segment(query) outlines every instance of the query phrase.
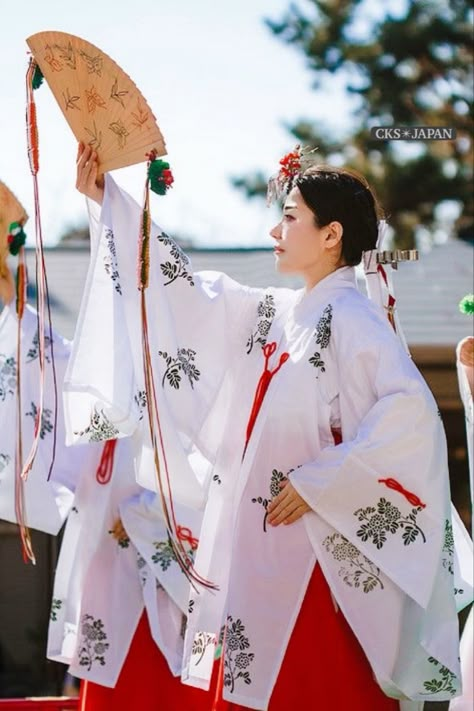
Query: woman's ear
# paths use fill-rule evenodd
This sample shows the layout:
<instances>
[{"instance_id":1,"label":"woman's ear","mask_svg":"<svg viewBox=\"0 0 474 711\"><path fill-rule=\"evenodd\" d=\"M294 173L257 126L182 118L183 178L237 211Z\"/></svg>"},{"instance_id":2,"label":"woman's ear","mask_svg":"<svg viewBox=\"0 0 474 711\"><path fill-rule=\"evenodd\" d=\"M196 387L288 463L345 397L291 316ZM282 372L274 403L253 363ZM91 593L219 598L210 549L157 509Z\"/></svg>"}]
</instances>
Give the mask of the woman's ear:
<instances>
[{"instance_id":1,"label":"woman's ear","mask_svg":"<svg viewBox=\"0 0 474 711\"><path fill-rule=\"evenodd\" d=\"M331 249L335 247L341 243L342 239L343 232L343 228L340 222L336 221L332 221L325 227L328 231L325 240L325 245L327 249Z\"/></svg>"}]
</instances>

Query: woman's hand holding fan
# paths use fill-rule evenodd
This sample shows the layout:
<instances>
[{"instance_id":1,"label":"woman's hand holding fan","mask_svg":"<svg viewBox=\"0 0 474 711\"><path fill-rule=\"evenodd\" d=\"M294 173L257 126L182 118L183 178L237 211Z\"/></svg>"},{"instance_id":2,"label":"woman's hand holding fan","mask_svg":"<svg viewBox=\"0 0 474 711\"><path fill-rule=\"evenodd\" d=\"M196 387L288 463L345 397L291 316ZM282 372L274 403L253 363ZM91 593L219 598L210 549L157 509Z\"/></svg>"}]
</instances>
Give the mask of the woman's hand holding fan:
<instances>
[{"instance_id":1,"label":"woman's hand holding fan","mask_svg":"<svg viewBox=\"0 0 474 711\"><path fill-rule=\"evenodd\" d=\"M104 192L104 175L98 175L98 166L97 153L92 150L90 146L79 143L76 164L77 168L76 185L77 190L94 201L101 205L103 200Z\"/></svg>"}]
</instances>

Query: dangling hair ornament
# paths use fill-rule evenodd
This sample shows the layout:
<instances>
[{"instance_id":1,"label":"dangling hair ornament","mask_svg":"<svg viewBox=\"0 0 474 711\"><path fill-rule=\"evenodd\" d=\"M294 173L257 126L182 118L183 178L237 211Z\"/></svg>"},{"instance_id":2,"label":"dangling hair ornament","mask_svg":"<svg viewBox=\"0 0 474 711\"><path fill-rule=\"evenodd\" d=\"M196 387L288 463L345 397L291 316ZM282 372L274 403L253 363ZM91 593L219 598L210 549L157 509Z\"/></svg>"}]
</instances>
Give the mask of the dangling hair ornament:
<instances>
[{"instance_id":1,"label":"dangling hair ornament","mask_svg":"<svg viewBox=\"0 0 474 711\"><path fill-rule=\"evenodd\" d=\"M309 157L317 148L312 149L302 148L298 143L293 150L281 158L279 162L280 166L279 172L269 179L267 189L267 206L271 205L274 201L280 200L289 193L293 186L296 178L314 163L314 159Z\"/></svg>"}]
</instances>

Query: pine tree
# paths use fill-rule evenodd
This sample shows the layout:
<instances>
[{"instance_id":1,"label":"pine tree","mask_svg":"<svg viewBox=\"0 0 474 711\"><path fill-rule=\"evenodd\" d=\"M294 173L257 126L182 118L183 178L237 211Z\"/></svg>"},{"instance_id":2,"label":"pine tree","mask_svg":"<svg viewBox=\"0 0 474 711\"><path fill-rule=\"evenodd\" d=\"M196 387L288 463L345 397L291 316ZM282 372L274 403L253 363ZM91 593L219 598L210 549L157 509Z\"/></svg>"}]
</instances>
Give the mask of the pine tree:
<instances>
[{"instance_id":1,"label":"pine tree","mask_svg":"<svg viewBox=\"0 0 474 711\"><path fill-rule=\"evenodd\" d=\"M422 225L432 232L436 226L436 207L444 200L454 200L460 204L461 214L456 223L456 234L471 240L474 223L474 207L472 195L472 60L472 8L466 0L408 0L402 14L369 20L371 3L361 0L303 0L299 5L293 3L281 19L265 21L271 32L278 38L305 55L315 91L321 91L321 80L331 76L343 78L346 91L355 97L356 109L352 113L351 135L333 135L328 127L305 118L290 128L292 135L303 145L317 146L322 163L336 160L361 171L375 188L395 233L397 245L405 247L412 246L416 227ZM452 141L426 141L416 143L417 156L408 158L397 141L378 141L370 136L370 127L392 125L415 126L450 126L457 130L457 139ZM248 196L262 194L265 182L262 174L233 180L235 185L245 189ZM361 21L365 31L361 40Z\"/></svg>"}]
</instances>

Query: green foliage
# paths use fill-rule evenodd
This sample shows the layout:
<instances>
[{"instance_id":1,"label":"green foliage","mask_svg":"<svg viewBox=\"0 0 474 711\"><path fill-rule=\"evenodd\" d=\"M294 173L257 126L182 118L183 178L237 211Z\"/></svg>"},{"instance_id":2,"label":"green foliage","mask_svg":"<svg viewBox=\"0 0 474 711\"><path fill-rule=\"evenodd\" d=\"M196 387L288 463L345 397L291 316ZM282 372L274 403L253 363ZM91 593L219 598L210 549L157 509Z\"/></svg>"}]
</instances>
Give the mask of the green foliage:
<instances>
[{"instance_id":1,"label":"green foliage","mask_svg":"<svg viewBox=\"0 0 474 711\"><path fill-rule=\"evenodd\" d=\"M413 246L415 227L422 225L432 231L436 226L436 208L443 200L456 200L461 206L461 215L457 222L457 231L471 237L474 220L474 204L472 196L472 58L472 8L466 0L407 0L404 11L395 16L374 17L374 5L363 0L301 0L292 4L281 19L266 19L267 28L280 40L304 55L314 89L325 100L323 83L332 77L342 78L346 90L353 98L355 104L350 135L335 135L331 126L331 106L325 125L304 118L288 128L295 139L304 145L317 146L321 162L344 164L362 172L376 190L395 233L398 246ZM457 139L452 141L427 141L410 145L417 150L399 150L407 145L396 141L378 141L370 137L370 127L392 125L415 126L449 126L457 129ZM243 188L250 197L264 193L262 175L234 179L234 185Z\"/></svg>"}]
</instances>

